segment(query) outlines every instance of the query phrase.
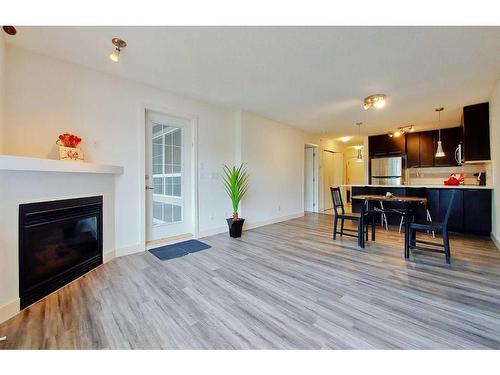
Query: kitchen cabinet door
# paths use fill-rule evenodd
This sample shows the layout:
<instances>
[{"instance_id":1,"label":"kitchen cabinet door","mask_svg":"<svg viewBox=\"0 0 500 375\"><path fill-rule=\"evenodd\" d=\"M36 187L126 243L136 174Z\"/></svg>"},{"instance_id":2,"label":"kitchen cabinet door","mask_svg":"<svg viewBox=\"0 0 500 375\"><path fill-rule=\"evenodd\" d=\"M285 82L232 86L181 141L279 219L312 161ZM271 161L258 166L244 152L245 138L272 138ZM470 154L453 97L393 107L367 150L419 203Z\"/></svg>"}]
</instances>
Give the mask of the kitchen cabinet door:
<instances>
[{"instance_id":1,"label":"kitchen cabinet door","mask_svg":"<svg viewBox=\"0 0 500 375\"><path fill-rule=\"evenodd\" d=\"M386 145L387 143L387 155L390 156L397 155L401 155L405 154L406 150L406 135L402 135L398 137L392 137L386 136L387 138Z\"/></svg>"},{"instance_id":2,"label":"kitchen cabinet door","mask_svg":"<svg viewBox=\"0 0 500 375\"><path fill-rule=\"evenodd\" d=\"M407 167L409 168L416 167L420 167L420 133L410 133L406 135L407 159Z\"/></svg>"},{"instance_id":3,"label":"kitchen cabinet door","mask_svg":"<svg viewBox=\"0 0 500 375\"><path fill-rule=\"evenodd\" d=\"M469 189L464 191L464 232L490 236L491 231L491 190L475 189Z\"/></svg>"},{"instance_id":4,"label":"kitchen cabinet door","mask_svg":"<svg viewBox=\"0 0 500 375\"><path fill-rule=\"evenodd\" d=\"M424 132L420 132L419 143L420 163L420 167L434 167L434 155L436 151L435 148L435 139L436 131L426 131Z\"/></svg>"},{"instance_id":5,"label":"kitchen cabinet door","mask_svg":"<svg viewBox=\"0 0 500 375\"><path fill-rule=\"evenodd\" d=\"M385 134L381 135L375 136L370 136L369 139L369 155L372 157L380 156L384 156L387 155L387 140L389 137Z\"/></svg>"},{"instance_id":6,"label":"kitchen cabinet door","mask_svg":"<svg viewBox=\"0 0 500 375\"><path fill-rule=\"evenodd\" d=\"M462 138L463 131L461 127L456 127L452 128L442 129L441 132L442 145L445 156L443 157L434 157L434 166L457 166L458 164L455 158L455 152L463 137ZM438 138L436 136L436 148Z\"/></svg>"},{"instance_id":7,"label":"kitchen cabinet door","mask_svg":"<svg viewBox=\"0 0 500 375\"><path fill-rule=\"evenodd\" d=\"M482 103L464 107L463 111L464 153L464 157L465 161L491 160L490 151L489 116L489 103Z\"/></svg>"}]
</instances>

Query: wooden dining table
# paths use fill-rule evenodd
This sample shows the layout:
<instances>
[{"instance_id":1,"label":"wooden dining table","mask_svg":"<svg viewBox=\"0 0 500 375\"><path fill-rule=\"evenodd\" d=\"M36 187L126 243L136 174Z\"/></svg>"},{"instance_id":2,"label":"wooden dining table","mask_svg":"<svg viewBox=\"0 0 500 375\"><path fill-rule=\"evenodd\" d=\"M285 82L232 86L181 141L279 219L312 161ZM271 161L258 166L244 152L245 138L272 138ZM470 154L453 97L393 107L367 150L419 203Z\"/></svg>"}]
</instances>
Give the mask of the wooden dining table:
<instances>
[{"instance_id":1,"label":"wooden dining table","mask_svg":"<svg viewBox=\"0 0 500 375\"><path fill-rule=\"evenodd\" d=\"M409 257L409 228L414 205L419 204L427 205L427 198L423 197L413 197L378 195L363 194L352 196L351 200L361 200L368 203L368 204L361 204L361 214L359 227L363 228L366 210L366 208L370 202L395 202L403 204L403 213L405 226L404 255L407 260ZM364 236L361 228L361 235L358 235L358 246L362 248L364 247ZM386 212L384 213L396 212L400 213L400 210L390 209L381 209L376 213Z\"/></svg>"}]
</instances>

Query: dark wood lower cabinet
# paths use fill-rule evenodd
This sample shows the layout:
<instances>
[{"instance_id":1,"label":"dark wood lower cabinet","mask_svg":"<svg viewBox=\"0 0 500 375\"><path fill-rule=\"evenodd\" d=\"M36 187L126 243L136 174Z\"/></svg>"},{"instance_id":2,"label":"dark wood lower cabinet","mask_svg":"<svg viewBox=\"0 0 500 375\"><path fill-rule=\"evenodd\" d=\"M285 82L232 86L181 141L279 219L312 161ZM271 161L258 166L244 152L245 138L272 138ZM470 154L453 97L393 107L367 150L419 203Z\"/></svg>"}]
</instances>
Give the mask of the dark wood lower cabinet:
<instances>
[{"instance_id":1,"label":"dark wood lower cabinet","mask_svg":"<svg viewBox=\"0 0 500 375\"><path fill-rule=\"evenodd\" d=\"M491 232L491 190L487 189L454 189L457 191L453 202L452 210L449 222L449 230L455 232L476 234L489 236ZM431 216L434 221L443 221L446 213L453 189L445 188L427 188L381 187L361 186L363 187L352 187L352 195L373 194L380 195L384 195L389 192L399 196L411 196L426 197L428 201L427 208ZM421 206L416 208L415 216L420 220L426 220L426 212L425 207ZM399 225L400 216L394 214L386 216L390 225ZM361 202L357 201L353 201L353 212L360 212L361 208ZM384 203L384 208L399 208L398 203ZM378 214L375 221L380 224L380 218Z\"/></svg>"},{"instance_id":2,"label":"dark wood lower cabinet","mask_svg":"<svg viewBox=\"0 0 500 375\"><path fill-rule=\"evenodd\" d=\"M492 203L491 194L491 190L477 189L469 189L464 191L464 231L468 233L472 233L484 235L490 235L491 231L491 207Z\"/></svg>"}]
</instances>

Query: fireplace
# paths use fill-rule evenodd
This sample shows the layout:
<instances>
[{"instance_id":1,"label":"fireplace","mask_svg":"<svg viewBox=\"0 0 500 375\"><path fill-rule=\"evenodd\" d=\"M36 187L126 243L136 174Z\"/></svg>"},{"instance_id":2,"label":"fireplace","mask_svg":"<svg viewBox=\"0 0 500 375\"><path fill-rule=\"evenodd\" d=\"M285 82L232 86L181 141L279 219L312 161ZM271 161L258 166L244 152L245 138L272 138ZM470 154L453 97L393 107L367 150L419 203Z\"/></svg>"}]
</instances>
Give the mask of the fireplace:
<instances>
[{"instance_id":1,"label":"fireplace","mask_svg":"<svg viewBox=\"0 0 500 375\"><path fill-rule=\"evenodd\" d=\"M102 263L102 196L95 196L82 198L25 204L19 205L19 281L21 308L24 308L79 277Z\"/></svg>"}]
</instances>

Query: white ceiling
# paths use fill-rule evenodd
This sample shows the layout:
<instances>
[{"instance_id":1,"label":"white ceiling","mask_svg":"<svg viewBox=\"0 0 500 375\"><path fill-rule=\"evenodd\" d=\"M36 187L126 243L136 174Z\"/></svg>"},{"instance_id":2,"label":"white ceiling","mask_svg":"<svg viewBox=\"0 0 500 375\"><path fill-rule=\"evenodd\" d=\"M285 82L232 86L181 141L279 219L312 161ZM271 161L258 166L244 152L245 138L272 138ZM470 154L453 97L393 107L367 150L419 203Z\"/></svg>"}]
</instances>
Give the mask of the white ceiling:
<instances>
[{"instance_id":1,"label":"white ceiling","mask_svg":"<svg viewBox=\"0 0 500 375\"><path fill-rule=\"evenodd\" d=\"M500 27L19 27L16 37L6 37L11 44L196 98L249 111L317 133L333 136L357 135L356 122L363 121L363 134L382 133L404 125L415 124L418 129L436 127L437 118L433 108L443 106L442 126L459 125L461 108L465 105L488 100L495 83L500 77ZM362 109L362 98L375 93L385 93L388 97L387 107L379 111ZM113 48L110 39L114 37L120 37L128 42L119 64L112 63L108 57Z\"/></svg>"}]
</instances>

